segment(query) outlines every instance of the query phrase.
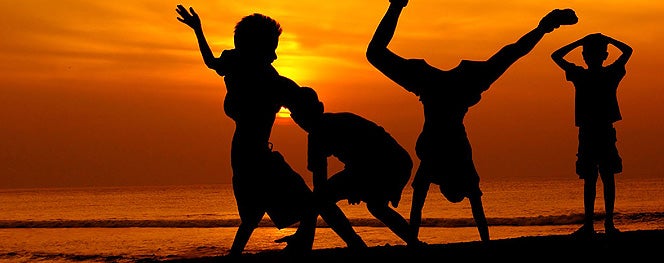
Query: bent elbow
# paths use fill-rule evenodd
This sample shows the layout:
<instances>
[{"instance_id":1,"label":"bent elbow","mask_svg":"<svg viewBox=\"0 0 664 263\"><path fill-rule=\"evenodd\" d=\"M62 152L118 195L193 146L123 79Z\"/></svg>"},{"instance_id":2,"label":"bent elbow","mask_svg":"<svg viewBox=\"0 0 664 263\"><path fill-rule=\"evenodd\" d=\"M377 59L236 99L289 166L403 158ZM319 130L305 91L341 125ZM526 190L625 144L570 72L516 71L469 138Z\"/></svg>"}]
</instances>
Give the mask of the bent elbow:
<instances>
[{"instance_id":1,"label":"bent elbow","mask_svg":"<svg viewBox=\"0 0 664 263\"><path fill-rule=\"evenodd\" d=\"M221 76L225 76L228 72L228 69L224 67L221 67L219 64L215 63L207 63L206 61L205 65L210 69L216 71L217 74Z\"/></svg>"},{"instance_id":2,"label":"bent elbow","mask_svg":"<svg viewBox=\"0 0 664 263\"><path fill-rule=\"evenodd\" d=\"M632 48L628 46L624 52L627 56L631 56L633 52L633 49Z\"/></svg>"},{"instance_id":3,"label":"bent elbow","mask_svg":"<svg viewBox=\"0 0 664 263\"><path fill-rule=\"evenodd\" d=\"M373 45L369 45L365 54L366 57L371 64L375 64L379 61L381 57L383 57L386 52L386 48L380 48Z\"/></svg>"},{"instance_id":4,"label":"bent elbow","mask_svg":"<svg viewBox=\"0 0 664 263\"><path fill-rule=\"evenodd\" d=\"M553 52L550 57L555 61L558 61L561 57L559 53L560 52Z\"/></svg>"},{"instance_id":5,"label":"bent elbow","mask_svg":"<svg viewBox=\"0 0 664 263\"><path fill-rule=\"evenodd\" d=\"M204 62L205 65L210 69L216 70L217 65L216 64L214 60L205 59Z\"/></svg>"}]
</instances>

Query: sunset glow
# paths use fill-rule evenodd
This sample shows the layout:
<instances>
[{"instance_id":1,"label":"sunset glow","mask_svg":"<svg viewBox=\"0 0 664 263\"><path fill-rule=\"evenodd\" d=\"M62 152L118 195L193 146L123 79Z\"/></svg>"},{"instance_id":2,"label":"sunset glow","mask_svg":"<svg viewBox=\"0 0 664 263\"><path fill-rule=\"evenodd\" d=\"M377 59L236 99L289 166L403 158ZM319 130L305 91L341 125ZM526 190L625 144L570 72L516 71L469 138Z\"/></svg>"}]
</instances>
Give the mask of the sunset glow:
<instances>
[{"instance_id":1,"label":"sunset glow","mask_svg":"<svg viewBox=\"0 0 664 263\"><path fill-rule=\"evenodd\" d=\"M277 117L280 118L290 118L290 114L291 114L290 110L286 109L287 108L282 107L277 114Z\"/></svg>"},{"instance_id":2,"label":"sunset glow","mask_svg":"<svg viewBox=\"0 0 664 263\"><path fill-rule=\"evenodd\" d=\"M135 1L31 0L13 2L2 18L0 50L0 77L3 81L0 100L0 188L33 187L221 183L230 183L229 151L234 125L223 109L225 90L223 79L203 64L193 31L176 20L175 5L193 6L201 17L205 33L215 55L233 47L233 29L236 22L250 13L263 13L279 21L284 30L277 51L276 69L302 86L315 88L327 111L350 111L382 125L415 157L414 146L423 122L421 105L417 97L390 81L365 60L366 46L388 5L388 0L356 1L176 1L146 0ZM617 123L619 149L624 157L625 173L635 177L658 177L664 170L664 139L664 82L659 71L663 67L664 3L650 0L617 1L543 1L521 0L493 1L454 1L412 0L404 10L390 48L407 57L426 59L428 63L445 70L454 67L462 59L483 60L536 26L541 17L554 8L573 8L579 17L578 25L561 28L546 36L530 54L515 63L484 95L482 101L468 112L466 122L475 160L483 180L517 177L573 177L577 138L573 120L574 89L549 56L554 50L589 33L601 32L627 43L635 49L617 94L624 119ZM307 175L304 134L289 122L276 122L272 141L284 154L295 169ZM283 108L277 117L288 118L290 114ZM578 51L569 55L582 65Z\"/></svg>"}]
</instances>

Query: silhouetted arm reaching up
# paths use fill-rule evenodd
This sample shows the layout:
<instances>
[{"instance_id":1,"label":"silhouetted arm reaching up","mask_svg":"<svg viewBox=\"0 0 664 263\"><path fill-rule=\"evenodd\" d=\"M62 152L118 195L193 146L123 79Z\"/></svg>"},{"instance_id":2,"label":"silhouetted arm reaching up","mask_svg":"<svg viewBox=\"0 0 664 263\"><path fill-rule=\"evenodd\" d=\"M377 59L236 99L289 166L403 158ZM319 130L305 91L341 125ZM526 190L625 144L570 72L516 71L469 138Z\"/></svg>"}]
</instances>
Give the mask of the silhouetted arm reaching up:
<instances>
[{"instance_id":1,"label":"silhouetted arm reaching up","mask_svg":"<svg viewBox=\"0 0 664 263\"><path fill-rule=\"evenodd\" d=\"M181 5L177 5L176 12L181 16L176 18L181 22L185 24L193 29L196 35L200 51L206 66L211 69L218 70L220 65L219 65L218 61L214 56L208 44L203 32L200 18L191 6L189 9L189 11Z\"/></svg>"},{"instance_id":2,"label":"silhouetted arm reaching up","mask_svg":"<svg viewBox=\"0 0 664 263\"><path fill-rule=\"evenodd\" d=\"M613 45L621 51L623 53L616 60L613 64L621 65L625 65L631 56L633 50L631 47L624 43L614 39L608 36L604 36L609 44Z\"/></svg>"},{"instance_id":3,"label":"silhouetted arm reaching up","mask_svg":"<svg viewBox=\"0 0 664 263\"><path fill-rule=\"evenodd\" d=\"M399 16L402 10L406 5L408 1L390 1L391 3L385 15L378 26L368 48L367 53L373 53L374 51L378 52L386 50L388 45L392 38L396 29L397 24ZM371 58L375 56L367 56Z\"/></svg>"},{"instance_id":4,"label":"silhouetted arm reaching up","mask_svg":"<svg viewBox=\"0 0 664 263\"><path fill-rule=\"evenodd\" d=\"M388 45L394 35L399 17L403 9L407 4L409 0L391 0L387 11L377 28L368 46L366 53L367 58L372 65L387 76L391 78L397 73L395 67L399 62L403 62L404 58L397 55L388 49Z\"/></svg>"},{"instance_id":5,"label":"silhouetted arm reaching up","mask_svg":"<svg viewBox=\"0 0 664 263\"><path fill-rule=\"evenodd\" d=\"M575 13L572 9L554 9L542 18L536 27L521 37L514 43L505 46L490 58L488 62L501 68L500 74L508 69L512 64L532 51L535 46L540 42L544 35L549 33L560 27L562 25L572 25L577 23L578 19ZM501 75L497 75L493 77L497 78Z\"/></svg>"}]
</instances>

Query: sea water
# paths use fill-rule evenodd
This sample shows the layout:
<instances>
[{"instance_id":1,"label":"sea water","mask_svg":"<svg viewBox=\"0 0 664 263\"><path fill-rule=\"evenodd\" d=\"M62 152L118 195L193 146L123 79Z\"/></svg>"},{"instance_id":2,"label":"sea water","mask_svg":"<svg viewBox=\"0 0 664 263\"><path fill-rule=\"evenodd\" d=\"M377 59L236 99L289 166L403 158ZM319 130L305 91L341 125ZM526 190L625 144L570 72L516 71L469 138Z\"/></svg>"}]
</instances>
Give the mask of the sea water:
<instances>
[{"instance_id":1,"label":"sea water","mask_svg":"<svg viewBox=\"0 0 664 263\"><path fill-rule=\"evenodd\" d=\"M133 262L145 259L166 259L226 255L231 245L240 220L230 184L176 186L36 189L20 189L0 190L0 262ZM491 239L499 239L526 236L557 235L569 234L579 227L583 218L583 181L575 177L564 179L539 180L517 179L481 182L485 212L490 225ZM664 229L664 178L640 179L616 176L617 194L615 208L615 224L622 231ZM423 212L423 227L420 231L420 239L430 244L438 244L475 241L479 240L468 202L451 203L444 199L436 187L431 187ZM400 245L406 244L368 212L364 204L350 205L345 201L339 201L339 205L353 224L355 229L369 246ZM274 240L293 233L296 228L277 229L266 216L247 244L246 253L252 253L283 248L285 244L275 243ZM343 241L320 218L313 249L344 247ZM406 186L397 211L408 219L412 190ZM597 189L596 210L597 215L596 229L601 232L603 211L601 180Z\"/></svg>"}]
</instances>

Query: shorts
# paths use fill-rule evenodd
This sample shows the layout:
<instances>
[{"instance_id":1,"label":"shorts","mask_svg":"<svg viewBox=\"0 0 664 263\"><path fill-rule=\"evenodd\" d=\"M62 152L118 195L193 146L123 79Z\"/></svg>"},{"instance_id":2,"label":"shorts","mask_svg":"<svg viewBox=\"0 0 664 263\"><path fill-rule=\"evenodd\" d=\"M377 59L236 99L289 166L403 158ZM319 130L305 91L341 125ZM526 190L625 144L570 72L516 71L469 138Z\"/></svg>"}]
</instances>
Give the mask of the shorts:
<instances>
[{"instance_id":1,"label":"shorts","mask_svg":"<svg viewBox=\"0 0 664 263\"><path fill-rule=\"evenodd\" d=\"M470 143L464 133L463 136L449 137L453 139L437 143L437 147L420 147L421 150L418 155L421 161L415 175L412 186L417 187L423 184L433 183L438 185L440 191L447 200L453 203L461 202L465 197L478 196L482 195L479 184L480 179L472 159L472 151ZM418 142L422 144L427 145L423 140ZM428 144L431 146L435 144Z\"/></svg>"},{"instance_id":2,"label":"shorts","mask_svg":"<svg viewBox=\"0 0 664 263\"><path fill-rule=\"evenodd\" d=\"M576 163L576 172L580 179L584 179L588 176L593 176L597 177L600 174L604 174L609 173L614 174L622 172L622 160L618 152L616 145L617 138L615 128L610 124L605 126L588 126L579 127L577 160Z\"/></svg>"},{"instance_id":3,"label":"shorts","mask_svg":"<svg viewBox=\"0 0 664 263\"><path fill-rule=\"evenodd\" d=\"M453 203L461 202L465 197L482 196L482 192L479 185L480 179L478 174L474 166L464 165L465 169L458 169L450 170L443 166L441 166L435 162L431 162L421 161L417 170L412 185L413 189L425 184L433 183L437 184L442 195L449 201Z\"/></svg>"},{"instance_id":4,"label":"shorts","mask_svg":"<svg viewBox=\"0 0 664 263\"><path fill-rule=\"evenodd\" d=\"M313 193L302 177L292 169L279 152L273 151L259 160L250 168L239 171L234 169L233 182L233 187L239 214L242 221L259 219L266 213L277 228L282 229L298 222L314 210Z\"/></svg>"}]
</instances>

